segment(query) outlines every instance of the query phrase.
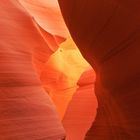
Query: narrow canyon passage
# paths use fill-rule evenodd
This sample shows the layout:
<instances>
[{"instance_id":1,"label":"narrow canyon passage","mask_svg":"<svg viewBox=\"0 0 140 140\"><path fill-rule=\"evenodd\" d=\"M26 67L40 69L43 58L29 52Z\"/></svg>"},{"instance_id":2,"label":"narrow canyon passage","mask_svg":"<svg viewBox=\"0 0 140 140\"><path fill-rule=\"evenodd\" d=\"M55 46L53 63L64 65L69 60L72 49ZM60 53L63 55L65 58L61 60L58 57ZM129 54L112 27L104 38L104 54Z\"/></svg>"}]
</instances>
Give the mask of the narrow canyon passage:
<instances>
[{"instance_id":1,"label":"narrow canyon passage","mask_svg":"<svg viewBox=\"0 0 140 140\"><path fill-rule=\"evenodd\" d=\"M94 140L139 140L140 136L140 113L139 109L140 105L140 64L139 60L140 56L140 16L140 2L137 0L82 0L1 0L0 3L0 64L0 140Z\"/></svg>"},{"instance_id":2,"label":"narrow canyon passage","mask_svg":"<svg viewBox=\"0 0 140 140\"><path fill-rule=\"evenodd\" d=\"M9 1L2 0L0 3L1 10L0 14L2 18L0 20L0 26L1 36L0 40L1 48L0 52L1 64L0 69L1 73L0 78L0 95L1 99L0 108L0 140L34 140L38 139L51 140L62 140L65 136L67 140L83 140L87 131L91 126L96 114L97 102L94 92L95 72L89 64L83 57L71 37L62 17L59 7L58 2L49 0L45 1L35 0L7 0Z\"/></svg>"}]
</instances>

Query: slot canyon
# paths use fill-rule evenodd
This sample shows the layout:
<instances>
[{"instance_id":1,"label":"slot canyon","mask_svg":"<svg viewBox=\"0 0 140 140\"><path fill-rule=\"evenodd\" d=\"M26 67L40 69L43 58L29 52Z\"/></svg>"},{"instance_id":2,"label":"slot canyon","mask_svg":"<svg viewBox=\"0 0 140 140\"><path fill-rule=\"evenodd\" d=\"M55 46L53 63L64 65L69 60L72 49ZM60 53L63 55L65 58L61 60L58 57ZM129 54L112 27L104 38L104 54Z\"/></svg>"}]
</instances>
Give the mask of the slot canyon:
<instances>
[{"instance_id":1,"label":"slot canyon","mask_svg":"<svg viewBox=\"0 0 140 140\"><path fill-rule=\"evenodd\" d=\"M47 0L0 0L0 92L0 140L140 140L140 135L140 59L140 2L136 0Z\"/></svg>"}]
</instances>

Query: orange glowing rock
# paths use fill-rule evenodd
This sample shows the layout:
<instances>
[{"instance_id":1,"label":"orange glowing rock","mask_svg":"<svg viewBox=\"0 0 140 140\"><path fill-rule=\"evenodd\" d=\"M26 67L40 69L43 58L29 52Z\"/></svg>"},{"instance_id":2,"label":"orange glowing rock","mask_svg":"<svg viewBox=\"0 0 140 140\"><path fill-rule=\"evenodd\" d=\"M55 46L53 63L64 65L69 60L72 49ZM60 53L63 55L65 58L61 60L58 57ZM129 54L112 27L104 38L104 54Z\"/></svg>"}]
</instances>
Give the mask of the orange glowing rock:
<instances>
[{"instance_id":1,"label":"orange glowing rock","mask_svg":"<svg viewBox=\"0 0 140 140\"><path fill-rule=\"evenodd\" d=\"M81 75L84 71L90 67L90 66L84 59L80 53L78 49L71 38L67 38L67 40L61 44L59 48L55 53L54 52L46 63L44 68L44 72L43 70L40 77L41 78L43 85L47 91L48 91L54 102L55 103L61 118L62 119L69 102L70 101L78 86L77 83Z\"/></svg>"},{"instance_id":2,"label":"orange glowing rock","mask_svg":"<svg viewBox=\"0 0 140 140\"><path fill-rule=\"evenodd\" d=\"M0 5L1 10L0 15L2 17L0 20L0 42L1 46L0 53L0 99L1 97L0 106L0 140L33 140L37 139L56 140L63 139L67 134L67 139L76 140L84 139L84 136L92 123L96 114L97 103L94 94L94 89L95 73L89 64L83 57L71 37L62 17L57 0L17 0L7 0L9 1L1 0ZM78 124L77 128L68 123L70 118L73 124ZM77 113L72 111L77 108ZM83 106L82 111L80 108ZM84 114L83 119L81 116ZM93 79L89 76L93 76ZM94 110L91 110L93 106ZM80 131L75 131L76 129Z\"/></svg>"},{"instance_id":3,"label":"orange glowing rock","mask_svg":"<svg viewBox=\"0 0 140 140\"><path fill-rule=\"evenodd\" d=\"M52 35L56 35L67 38L69 35L68 29L67 29L61 14L59 6L57 0L25 0L19 0L19 1L33 17L35 20L39 25L41 27L46 31L52 34Z\"/></svg>"},{"instance_id":4,"label":"orange glowing rock","mask_svg":"<svg viewBox=\"0 0 140 140\"><path fill-rule=\"evenodd\" d=\"M52 102L48 95L42 87L39 77L36 72L33 63L32 58L37 59L41 64L48 59L52 52L36 28L32 19L28 13L21 6L17 1L10 0L6 1L5 0L1 0L0 3L1 10L0 15L2 17L0 20L0 83L0 139L3 140L16 140L24 140L45 139L49 139L53 140L60 139L64 138L65 132L56 112L55 107Z\"/></svg>"}]
</instances>

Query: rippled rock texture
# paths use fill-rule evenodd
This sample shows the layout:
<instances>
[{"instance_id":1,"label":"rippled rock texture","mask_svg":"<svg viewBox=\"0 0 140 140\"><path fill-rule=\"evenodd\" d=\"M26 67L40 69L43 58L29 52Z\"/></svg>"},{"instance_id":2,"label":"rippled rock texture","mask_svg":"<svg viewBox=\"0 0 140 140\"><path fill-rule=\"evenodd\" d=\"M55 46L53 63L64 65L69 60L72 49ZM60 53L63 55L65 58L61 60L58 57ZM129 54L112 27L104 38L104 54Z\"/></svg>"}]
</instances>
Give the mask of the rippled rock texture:
<instances>
[{"instance_id":1,"label":"rippled rock texture","mask_svg":"<svg viewBox=\"0 0 140 140\"><path fill-rule=\"evenodd\" d=\"M75 42L86 59L92 65L95 70L97 77L95 87L95 91L98 101L98 105L97 116L93 125L86 135L86 140L140 140L140 109L139 111L140 103L140 60L140 16L140 2L137 0L97 0L59 0L60 6L66 23Z\"/></svg>"},{"instance_id":2,"label":"rippled rock texture","mask_svg":"<svg viewBox=\"0 0 140 140\"><path fill-rule=\"evenodd\" d=\"M2 0L0 2L0 48L0 140L62 140L65 136L67 140L82 140L94 119L96 114L97 101L94 93L95 72L82 56L77 47L70 36L69 32L63 20L57 0Z\"/></svg>"}]
</instances>

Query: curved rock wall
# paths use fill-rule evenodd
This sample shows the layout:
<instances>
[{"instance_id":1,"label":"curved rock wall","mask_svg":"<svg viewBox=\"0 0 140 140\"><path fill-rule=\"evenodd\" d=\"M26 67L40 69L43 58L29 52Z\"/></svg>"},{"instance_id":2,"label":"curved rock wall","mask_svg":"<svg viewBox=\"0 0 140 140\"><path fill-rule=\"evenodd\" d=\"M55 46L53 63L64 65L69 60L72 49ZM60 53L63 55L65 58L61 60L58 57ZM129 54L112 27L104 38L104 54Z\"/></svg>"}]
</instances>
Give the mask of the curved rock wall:
<instances>
[{"instance_id":1,"label":"curved rock wall","mask_svg":"<svg viewBox=\"0 0 140 140\"><path fill-rule=\"evenodd\" d=\"M140 56L140 29L140 2L137 0L99 0L82 0L84 1L76 0L59 0L60 6L66 23L74 40L85 58L88 60L95 70L97 75L96 86L96 95L98 99L98 103L99 105L96 118L94 123L90 130L89 130L85 139L88 140L138 140L140 137L140 113L139 109L140 103L140 95L139 97L140 89L140 64L139 60Z\"/></svg>"},{"instance_id":2,"label":"curved rock wall","mask_svg":"<svg viewBox=\"0 0 140 140\"><path fill-rule=\"evenodd\" d=\"M50 98L42 87L40 80L36 72L33 64L32 57L39 60L41 62L48 59L48 57L52 54L52 50L48 46L36 28L34 23L31 17L27 13L24 9L17 1L9 0L1 0L0 3L1 12L0 13L1 18L0 21L0 140L27 140L44 139L53 140L60 139L64 138L65 134L64 128L58 118L55 107L52 102Z\"/></svg>"},{"instance_id":3,"label":"curved rock wall","mask_svg":"<svg viewBox=\"0 0 140 140\"><path fill-rule=\"evenodd\" d=\"M0 99L0 140L43 140L41 139L49 140L58 140L62 139L67 135L66 139L71 140L82 140L95 117L97 104L95 94L91 94L94 90L95 73L88 63L84 59L73 41L65 24L62 17L57 0L51 1L53 0L0 0L0 6L1 10L0 15L1 16L0 23ZM63 128L62 124L63 122L64 128ZM62 122L60 122L61 118Z\"/></svg>"}]
</instances>

